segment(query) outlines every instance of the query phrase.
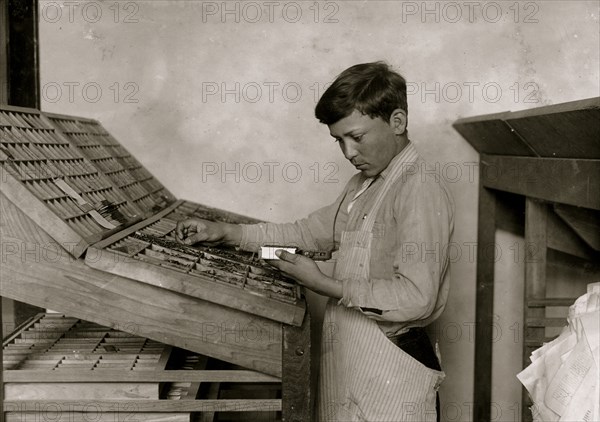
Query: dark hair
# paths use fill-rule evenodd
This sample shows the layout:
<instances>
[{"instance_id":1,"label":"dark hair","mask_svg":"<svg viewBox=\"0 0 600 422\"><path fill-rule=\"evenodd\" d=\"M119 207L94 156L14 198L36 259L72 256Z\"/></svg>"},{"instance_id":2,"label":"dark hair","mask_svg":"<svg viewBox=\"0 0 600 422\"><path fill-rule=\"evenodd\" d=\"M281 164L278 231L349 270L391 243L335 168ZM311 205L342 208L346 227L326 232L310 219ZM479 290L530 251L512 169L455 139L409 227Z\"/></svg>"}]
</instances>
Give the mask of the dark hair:
<instances>
[{"instance_id":1,"label":"dark hair","mask_svg":"<svg viewBox=\"0 0 600 422\"><path fill-rule=\"evenodd\" d=\"M406 81L401 75L392 70L388 64L378 60L378 62L358 64L343 71L323 94L315 108L315 116L322 123L330 125L350 115L355 109L372 118L379 117L388 123L394 109L400 108L408 113L406 86Z\"/></svg>"}]
</instances>

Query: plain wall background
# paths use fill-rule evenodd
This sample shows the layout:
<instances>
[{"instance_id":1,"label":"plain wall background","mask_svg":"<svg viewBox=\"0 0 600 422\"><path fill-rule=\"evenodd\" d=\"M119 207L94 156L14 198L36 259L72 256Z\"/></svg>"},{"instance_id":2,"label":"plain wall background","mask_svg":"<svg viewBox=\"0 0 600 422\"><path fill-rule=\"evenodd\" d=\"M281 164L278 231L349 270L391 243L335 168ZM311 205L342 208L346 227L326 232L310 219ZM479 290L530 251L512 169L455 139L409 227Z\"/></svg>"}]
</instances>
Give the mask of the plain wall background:
<instances>
[{"instance_id":1,"label":"plain wall background","mask_svg":"<svg viewBox=\"0 0 600 422\"><path fill-rule=\"evenodd\" d=\"M477 196L477 154L450 126L459 117L522 109L598 96L599 64L598 1L464 2L348 1L315 2L83 1L69 3L40 0L40 40L43 110L96 118L160 180L178 197L275 222L294 220L333 200L354 171L324 127L314 119L313 109L326 84L349 65L384 59L409 80L409 134L423 156L439 168L457 201L454 241L458 248L451 267L452 285L447 309L433 329L440 342L447 379L441 387L444 420L471 421L474 367L475 256ZM497 271L504 282L496 311L504 335L512 337L511 327L519 321L522 267L501 264ZM521 364L513 361L495 380L494 400L500 412L495 421L518 420L521 389L514 375ZM506 337L495 345L495 356L520 358L520 344ZM517 241L504 236L502 246Z\"/></svg>"}]
</instances>

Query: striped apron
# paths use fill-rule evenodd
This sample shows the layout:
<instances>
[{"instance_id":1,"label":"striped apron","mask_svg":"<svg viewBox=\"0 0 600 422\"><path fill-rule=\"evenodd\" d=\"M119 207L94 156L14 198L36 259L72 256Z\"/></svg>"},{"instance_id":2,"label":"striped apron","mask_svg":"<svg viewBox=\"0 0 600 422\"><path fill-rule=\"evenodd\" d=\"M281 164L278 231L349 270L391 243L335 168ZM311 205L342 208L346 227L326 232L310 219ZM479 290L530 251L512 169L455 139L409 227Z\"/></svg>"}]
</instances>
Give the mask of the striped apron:
<instances>
[{"instance_id":1,"label":"striped apron","mask_svg":"<svg viewBox=\"0 0 600 422\"><path fill-rule=\"evenodd\" d=\"M436 393L445 373L430 369L413 358L390 341L379 327L376 321L356 310L339 304L332 297L327 304L324 318L318 404L318 421L378 421L413 421L417 422L436 421ZM342 233L339 254L334 273L335 279L369 279L370 254L372 238L372 230L377 212L390 188L405 172L407 161L395 163L378 194L370 211L363 220L359 231L346 231Z\"/></svg>"}]
</instances>

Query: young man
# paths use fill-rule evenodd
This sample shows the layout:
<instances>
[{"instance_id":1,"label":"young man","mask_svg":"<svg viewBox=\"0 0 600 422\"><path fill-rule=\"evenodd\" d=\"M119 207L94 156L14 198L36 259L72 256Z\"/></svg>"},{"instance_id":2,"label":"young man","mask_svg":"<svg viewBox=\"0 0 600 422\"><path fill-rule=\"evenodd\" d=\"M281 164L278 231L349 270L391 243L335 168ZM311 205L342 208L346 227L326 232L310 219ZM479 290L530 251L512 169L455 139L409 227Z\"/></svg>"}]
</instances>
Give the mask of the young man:
<instances>
[{"instance_id":1,"label":"young man","mask_svg":"<svg viewBox=\"0 0 600 422\"><path fill-rule=\"evenodd\" d=\"M320 421L436 421L436 391L444 376L430 342L423 328L442 314L447 299L449 286L448 258L445 254L453 228L453 202L449 192L437 174L425 170L426 164L416 151L407 134L407 104L405 79L381 62L355 65L342 72L319 100L315 113L339 144L343 154L359 171L348 183L339 198L333 203L294 223L284 224L231 225L200 220L187 220L177 225L177 237L182 243L191 244L198 242L227 243L249 250L270 244L297 246L305 250L338 250L333 278L323 274L312 259L278 250L279 260L271 263L304 286L330 298L325 314L318 400L318 417Z\"/></svg>"}]
</instances>

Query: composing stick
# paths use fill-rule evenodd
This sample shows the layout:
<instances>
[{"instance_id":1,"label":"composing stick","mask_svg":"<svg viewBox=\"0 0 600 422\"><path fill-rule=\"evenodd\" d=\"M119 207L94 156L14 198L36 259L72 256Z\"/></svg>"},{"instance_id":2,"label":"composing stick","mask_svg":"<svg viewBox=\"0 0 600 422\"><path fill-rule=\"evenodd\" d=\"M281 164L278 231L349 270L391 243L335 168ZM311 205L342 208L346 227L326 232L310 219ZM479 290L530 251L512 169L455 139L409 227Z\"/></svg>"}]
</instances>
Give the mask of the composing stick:
<instances>
[{"instance_id":1,"label":"composing stick","mask_svg":"<svg viewBox=\"0 0 600 422\"><path fill-rule=\"evenodd\" d=\"M296 254L298 248L294 247L290 247L270 246L261 246L260 251L260 258L267 260L277 260L281 259L274 253L278 250L283 250L289 252L287 253Z\"/></svg>"}]
</instances>

